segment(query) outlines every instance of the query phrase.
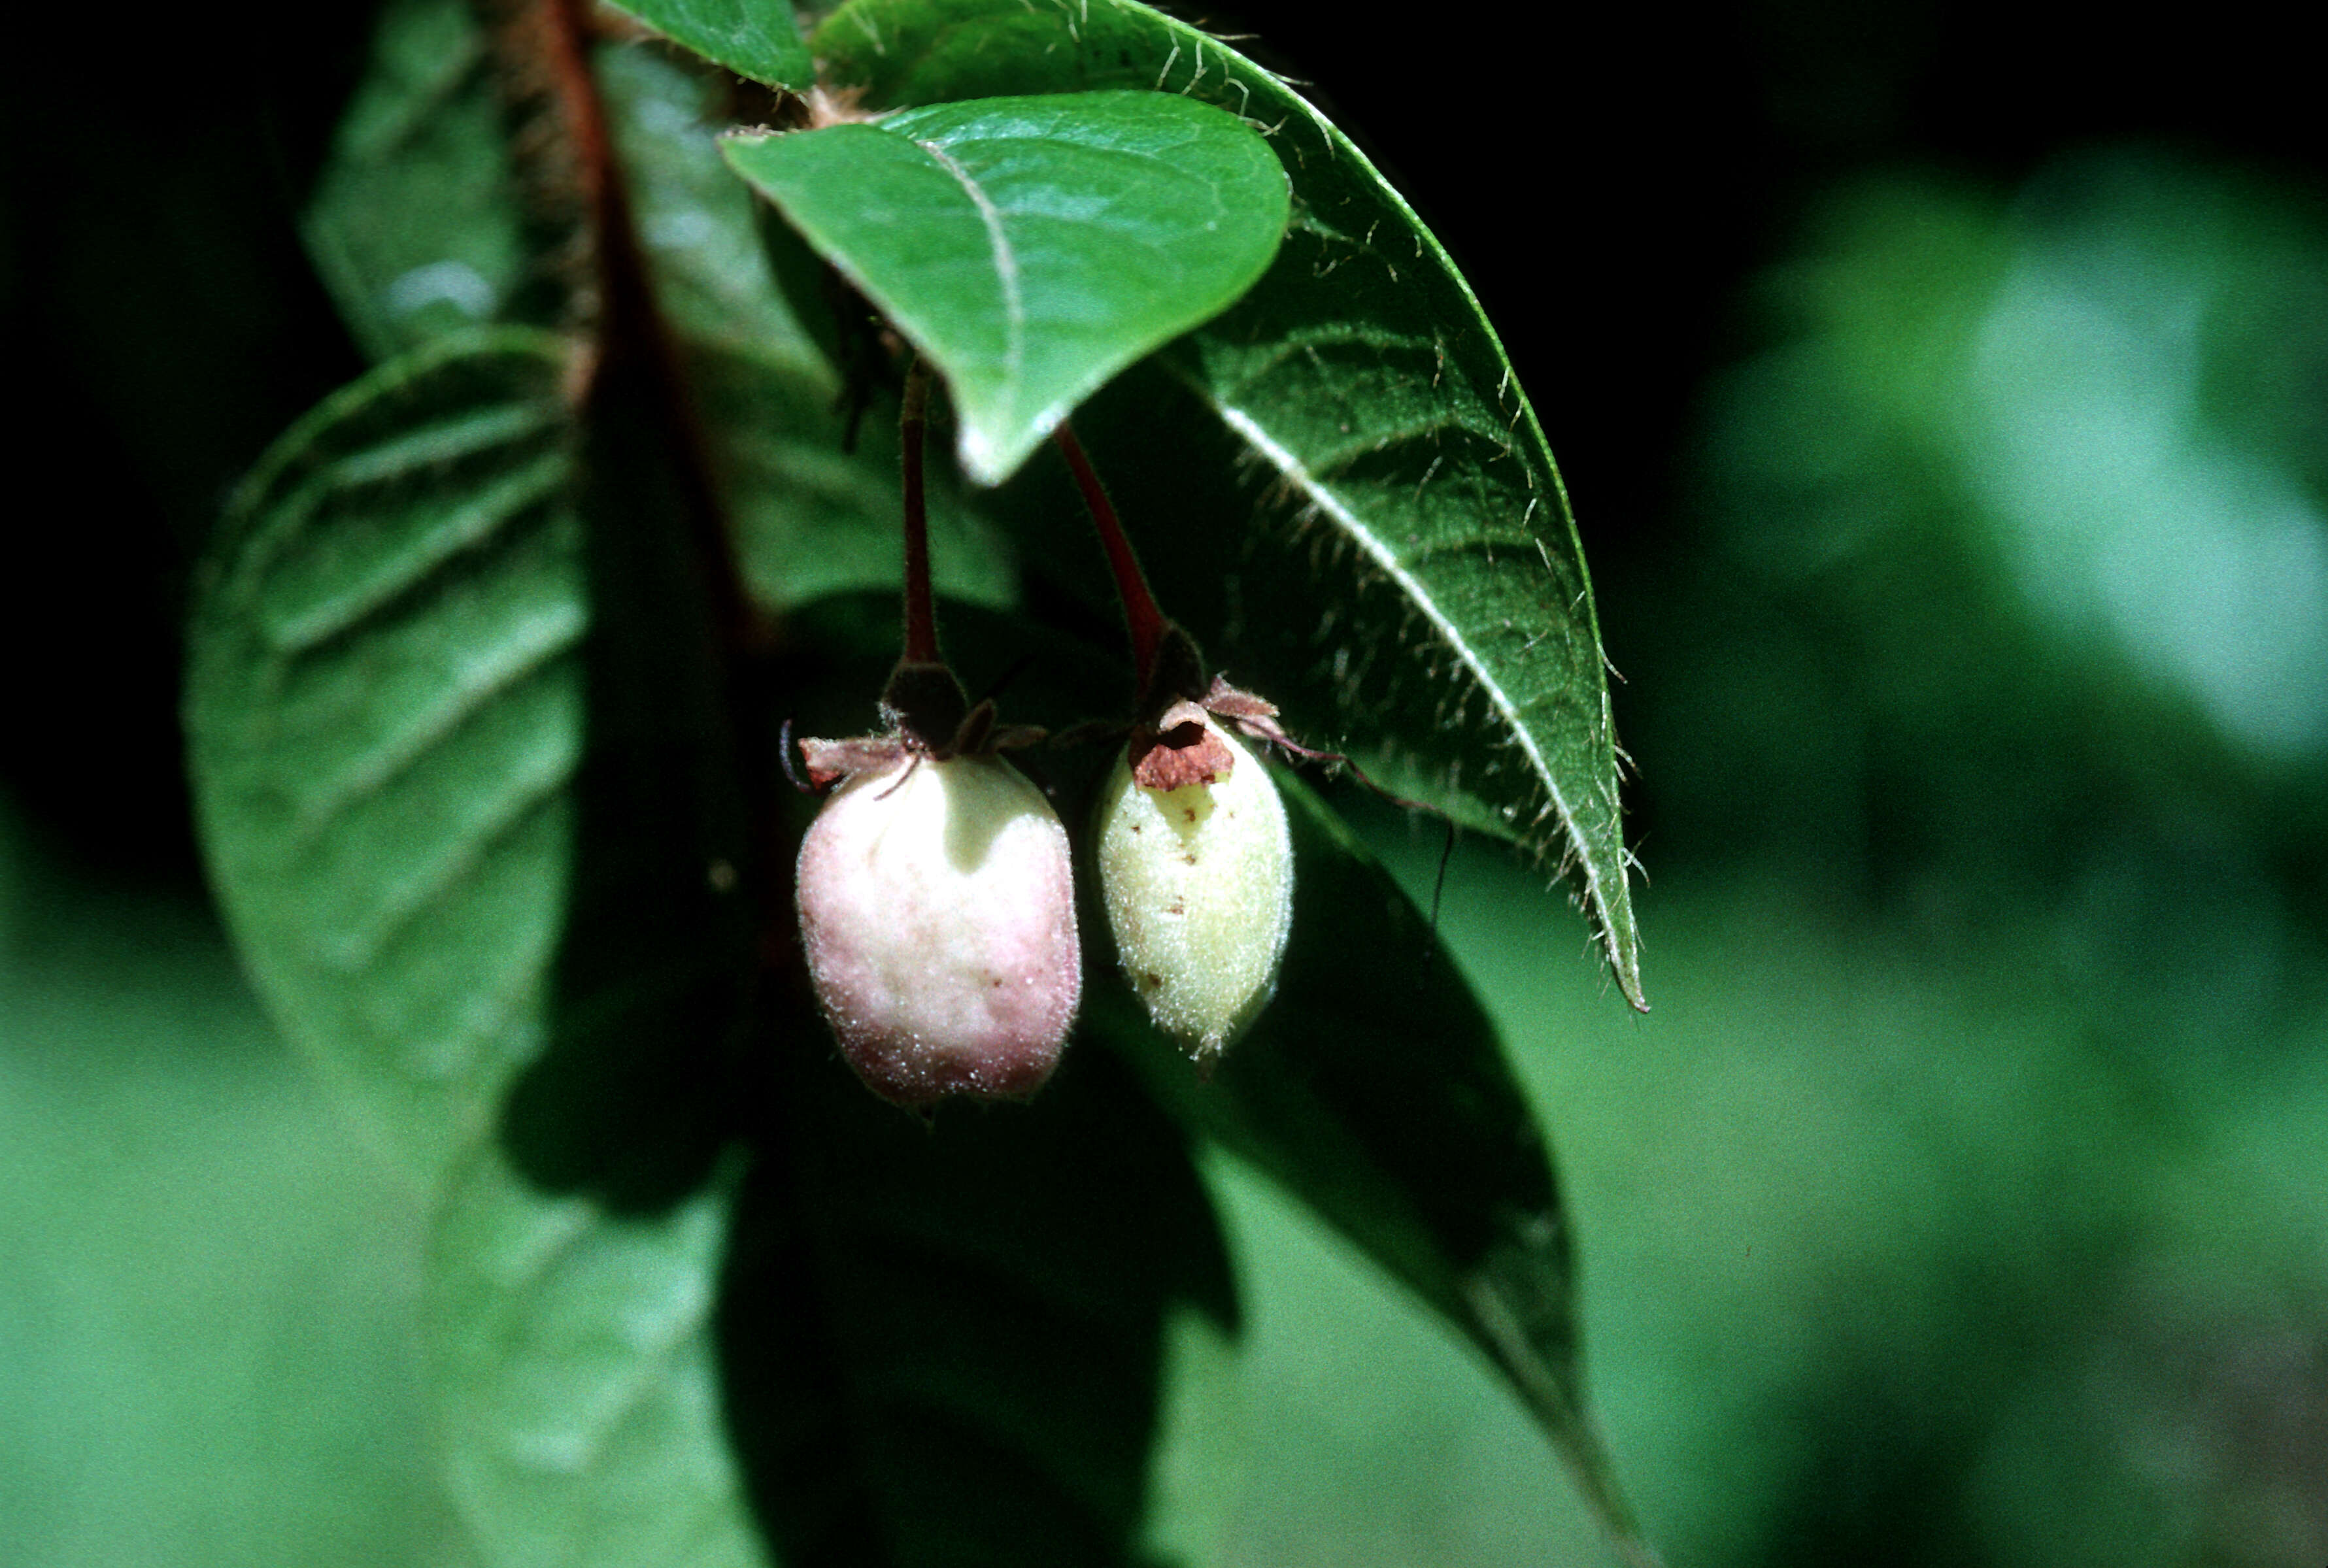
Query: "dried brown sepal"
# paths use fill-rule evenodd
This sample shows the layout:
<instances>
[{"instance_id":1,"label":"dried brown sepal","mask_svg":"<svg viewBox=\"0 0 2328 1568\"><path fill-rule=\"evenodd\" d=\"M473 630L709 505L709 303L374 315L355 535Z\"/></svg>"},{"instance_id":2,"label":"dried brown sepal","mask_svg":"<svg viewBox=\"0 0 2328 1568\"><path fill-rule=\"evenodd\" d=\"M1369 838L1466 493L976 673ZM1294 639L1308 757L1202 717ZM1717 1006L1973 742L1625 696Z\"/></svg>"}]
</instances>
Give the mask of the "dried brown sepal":
<instances>
[{"instance_id":1,"label":"dried brown sepal","mask_svg":"<svg viewBox=\"0 0 2328 1568\"><path fill-rule=\"evenodd\" d=\"M835 739L801 737L798 742L811 787L821 790L851 775L887 769L901 760L918 756L943 763L961 757L990 757L1003 750L1031 748L1045 742L1048 732L1039 726L999 724L990 699L969 708L949 738L936 744L926 741L899 710L885 701L882 713L892 728L885 734Z\"/></svg>"},{"instance_id":2,"label":"dried brown sepal","mask_svg":"<svg viewBox=\"0 0 2328 1568\"><path fill-rule=\"evenodd\" d=\"M811 785L821 790L856 774L880 770L890 766L907 752L906 745L898 737L886 736L832 739L802 737L798 743Z\"/></svg>"},{"instance_id":3,"label":"dried brown sepal","mask_svg":"<svg viewBox=\"0 0 2328 1568\"><path fill-rule=\"evenodd\" d=\"M1220 718L1234 720L1277 718L1280 712L1277 706L1256 694L1234 687L1222 676L1215 674L1201 703L1202 707Z\"/></svg>"},{"instance_id":4,"label":"dried brown sepal","mask_svg":"<svg viewBox=\"0 0 2328 1568\"><path fill-rule=\"evenodd\" d=\"M1134 781L1143 788L1162 791L1213 783L1229 776L1234 766L1234 756L1216 734L1206 727L1204 709L1195 702L1180 701L1166 710L1157 725L1136 731L1130 745L1129 758Z\"/></svg>"}]
</instances>

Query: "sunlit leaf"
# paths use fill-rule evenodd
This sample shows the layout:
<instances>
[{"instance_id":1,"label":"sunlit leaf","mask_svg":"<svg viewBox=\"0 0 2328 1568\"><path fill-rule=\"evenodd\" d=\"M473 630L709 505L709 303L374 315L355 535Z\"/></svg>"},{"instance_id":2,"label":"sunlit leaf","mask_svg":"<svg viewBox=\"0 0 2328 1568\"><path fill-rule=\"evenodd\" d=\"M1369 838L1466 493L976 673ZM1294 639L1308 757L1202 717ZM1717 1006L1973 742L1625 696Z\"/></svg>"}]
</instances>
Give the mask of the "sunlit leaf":
<instances>
[{"instance_id":1,"label":"sunlit leaf","mask_svg":"<svg viewBox=\"0 0 2328 1568\"><path fill-rule=\"evenodd\" d=\"M944 374L960 421L960 459L972 478L990 484L1007 477L1072 407L1125 365L1232 304L1265 269L1285 229L1286 181L1263 141L1232 117L1171 94L1109 92L956 104L910 110L873 125L844 124L781 136L737 136L724 145L729 161Z\"/></svg>"},{"instance_id":2,"label":"sunlit leaf","mask_svg":"<svg viewBox=\"0 0 2328 1568\"><path fill-rule=\"evenodd\" d=\"M815 81L815 70L807 46L801 38L790 5L780 0L610 0L615 6L666 36L739 75L771 86L805 90Z\"/></svg>"},{"instance_id":3,"label":"sunlit leaf","mask_svg":"<svg viewBox=\"0 0 2328 1568\"><path fill-rule=\"evenodd\" d=\"M1638 950L1617 796L1617 761L1591 588L1564 493L1544 436L1475 298L1435 239L1344 136L1281 81L1203 33L1128 0L1035 5L1014 0L851 0L822 23L811 40L833 86L861 91L868 109L1030 93L1159 87L1240 114L1269 136L1293 183L1292 225L1267 276L1235 306L1162 356L1190 407L1176 415L1150 399L1130 421L1162 473L1200 474L1223 444L1263 483L1222 512L1178 503L1177 484L1155 497L1158 521L1136 535L1151 558L1182 548L1212 562L1210 590L1167 602L1182 619L1274 637L1273 645L1222 644L1242 662L1250 651L1310 699L1396 788L1432 797L1574 871L1619 985L1640 1003ZM1224 599L1220 568L1241 562L1243 599ZM1253 530L1255 511L1294 525Z\"/></svg>"}]
</instances>

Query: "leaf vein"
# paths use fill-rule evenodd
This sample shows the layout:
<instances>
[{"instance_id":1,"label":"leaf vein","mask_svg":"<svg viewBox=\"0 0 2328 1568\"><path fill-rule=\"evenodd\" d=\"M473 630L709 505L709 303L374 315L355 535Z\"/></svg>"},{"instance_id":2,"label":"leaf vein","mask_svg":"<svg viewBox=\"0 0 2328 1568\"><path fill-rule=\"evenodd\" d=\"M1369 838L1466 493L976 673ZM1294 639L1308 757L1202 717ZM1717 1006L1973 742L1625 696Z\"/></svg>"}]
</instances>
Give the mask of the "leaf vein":
<instances>
[{"instance_id":1,"label":"leaf vein","mask_svg":"<svg viewBox=\"0 0 2328 1568\"><path fill-rule=\"evenodd\" d=\"M501 696L518 687L569 651L578 643L587 621L581 605L568 601L532 615L501 641L492 656L471 666L439 701L304 803L295 831L295 843L299 850L310 849L347 809L383 790Z\"/></svg>"},{"instance_id":2,"label":"leaf vein","mask_svg":"<svg viewBox=\"0 0 2328 1568\"><path fill-rule=\"evenodd\" d=\"M335 956L349 972L368 972L407 930L461 885L489 855L560 795L571 779L572 754L562 749L538 757L507 781L508 791L470 832L421 876L405 883L397 895L374 906L372 921L337 945Z\"/></svg>"},{"instance_id":3,"label":"leaf vein","mask_svg":"<svg viewBox=\"0 0 2328 1568\"><path fill-rule=\"evenodd\" d=\"M986 230L997 275L1003 289L1006 328L1005 372L1015 399L1022 361L1026 318L1017 258L1004 228L1000 212L983 189L963 166L934 142L915 142L956 180L972 202Z\"/></svg>"},{"instance_id":4,"label":"leaf vein","mask_svg":"<svg viewBox=\"0 0 2328 1568\"><path fill-rule=\"evenodd\" d=\"M1426 587L1371 529L1301 462L1244 410L1223 404L1200 382L1192 389L1322 515L1330 518L1417 606L1437 636L1457 656L1510 730L1556 812L1572 852L1582 864L1585 892L1597 906L1600 902L1600 870L1582 839L1581 829L1537 740L1524 722L1521 709L1496 681L1476 651Z\"/></svg>"}]
</instances>

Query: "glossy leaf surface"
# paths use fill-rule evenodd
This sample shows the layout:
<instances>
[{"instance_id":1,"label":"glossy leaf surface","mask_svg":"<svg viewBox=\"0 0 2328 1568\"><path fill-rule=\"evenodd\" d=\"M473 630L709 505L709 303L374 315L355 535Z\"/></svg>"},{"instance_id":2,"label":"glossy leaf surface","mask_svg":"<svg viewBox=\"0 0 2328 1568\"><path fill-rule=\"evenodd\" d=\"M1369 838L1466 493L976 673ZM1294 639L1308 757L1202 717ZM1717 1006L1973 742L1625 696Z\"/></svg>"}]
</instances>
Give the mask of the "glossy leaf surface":
<instances>
[{"instance_id":1,"label":"glossy leaf surface","mask_svg":"<svg viewBox=\"0 0 2328 1568\"><path fill-rule=\"evenodd\" d=\"M737 74L770 86L804 90L814 82L814 66L807 46L801 38L790 5L767 0L611 0L615 6L665 36Z\"/></svg>"},{"instance_id":2,"label":"glossy leaf surface","mask_svg":"<svg viewBox=\"0 0 2328 1568\"><path fill-rule=\"evenodd\" d=\"M736 136L725 144L729 163L899 328L945 377L960 422L959 452L965 472L985 484L1006 479L1074 405L1132 361L1230 305L1266 268L1285 229L1286 181L1263 141L1233 117L1174 95L1122 91L989 100L912 109L871 125L845 124L787 135Z\"/></svg>"},{"instance_id":3,"label":"glossy leaf surface","mask_svg":"<svg viewBox=\"0 0 2328 1568\"><path fill-rule=\"evenodd\" d=\"M1167 604L1190 624L1257 629L1275 644L1254 652L1287 681L1277 700L1308 695L1393 788L1433 799L1572 870L1615 976L1638 1006L1642 999L1619 807L1617 759L1590 580L1547 440L1476 299L1435 238L1344 136L1279 80L1203 33L1130 0L1030 6L1017 0L851 0L821 23L811 39L832 85L861 91L869 109L1028 93L1158 87L1238 113L1266 134L1293 183L1292 227L1267 275L1238 305L1169 349L1162 361L1187 391L1179 411L1148 403L1136 421L1162 470L1200 471L1222 436L1263 480L1229 512L1175 506L1169 526L1136 534L1144 551L1253 560L1243 582L1261 601L1225 601L1219 584Z\"/></svg>"}]
</instances>

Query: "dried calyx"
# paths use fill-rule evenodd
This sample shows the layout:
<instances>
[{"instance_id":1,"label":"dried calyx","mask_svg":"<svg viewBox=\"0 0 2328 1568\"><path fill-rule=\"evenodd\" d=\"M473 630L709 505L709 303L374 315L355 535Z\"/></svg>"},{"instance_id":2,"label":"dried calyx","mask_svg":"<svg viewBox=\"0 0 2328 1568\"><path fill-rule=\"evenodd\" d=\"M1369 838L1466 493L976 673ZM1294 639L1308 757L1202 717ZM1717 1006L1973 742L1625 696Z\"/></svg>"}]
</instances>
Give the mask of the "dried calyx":
<instances>
[{"instance_id":1,"label":"dried calyx","mask_svg":"<svg viewBox=\"0 0 2328 1568\"><path fill-rule=\"evenodd\" d=\"M820 1005L850 1065L875 1093L897 1104L921 1107L950 1094L1018 1099L1037 1091L1054 1069L1080 998L1080 970L1066 833L1047 799L996 751L1040 738L1041 731L998 725L990 700L972 705L937 651L919 485L923 382L916 366L906 398L906 651L881 695L882 733L845 739L802 739L800 747L812 784L835 787L803 839L797 867L797 904L807 964Z\"/></svg>"}]
</instances>

